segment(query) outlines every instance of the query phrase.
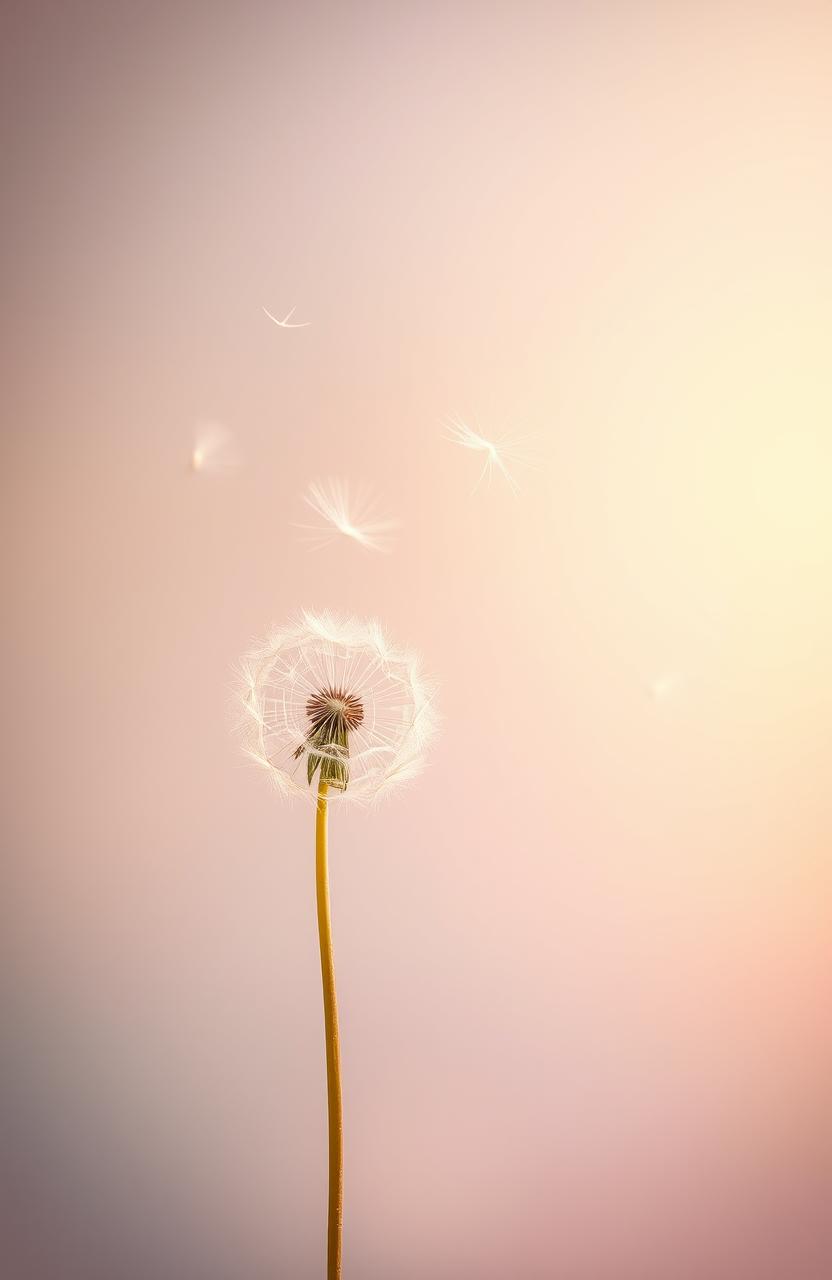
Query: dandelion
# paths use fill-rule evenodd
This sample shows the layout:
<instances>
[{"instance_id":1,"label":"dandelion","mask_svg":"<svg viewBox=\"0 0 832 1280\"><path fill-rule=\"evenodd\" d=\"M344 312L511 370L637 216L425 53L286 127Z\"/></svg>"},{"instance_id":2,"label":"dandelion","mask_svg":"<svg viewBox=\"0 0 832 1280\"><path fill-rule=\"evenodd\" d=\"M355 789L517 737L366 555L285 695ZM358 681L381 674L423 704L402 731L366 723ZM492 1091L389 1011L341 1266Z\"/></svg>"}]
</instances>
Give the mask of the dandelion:
<instances>
[{"instance_id":1,"label":"dandelion","mask_svg":"<svg viewBox=\"0 0 832 1280\"><path fill-rule=\"evenodd\" d=\"M298 525L304 539L314 548L321 549L330 545L340 537L351 539L366 549L388 553L392 547L392 534L399 527L397 521L389 518L379 519L375 502L364 490L351 497L348 482L336 479L313 480L304 496L304 501L318 517L318 523Z\"/></svg>"},{"instance_id":2,"label":"dandelion","mask_svg":"<svg viewBox=\"0 0 832 1280\"><path fill-rule=\"evenodd\" d=\"M231 433L219 423L199 423L195 431L193 448L190 457L190 470L195 473L217 473L233 469L239 466L239 456Z\"/></svg>"},{"instance_id":3,"label":"dandelion","mask_svg":"<svg viewBox=\"0 0 832 1280\"><path fill-rule=\"evenodd\" d=\"M372 803L419 773L436 726L433 691L422 675L416 655L390 646L379 624L305 612L287 626L275 631L242 661L243 736L248 755L269 773L281 794L316 798L316 894L324 1009L329 1136L327 1280L340 1279L343 1205L343 1121L340 1070L340 1051L330 913L327 836L328 806L332 799Z\"/></svg>"},{"instance_id":4,"label":"dandelion","mask_svg":"<svg viewBox=\"0 0 832 1280\"><path fill-rule=\"evenodd\" d=\"M520 464L531 465L531 459L521 450L525 437L516 436L512 437L504 436L495 441L487 439L479 431L475 431L459 418L453 417L445 423L446 433L444 438L464 448L483 455L483 462L481 471L472 492L476 491L485 478L489 488L495 472L500 472L515 494L520 491L508 464Z\"/></svg>"}]
</instances>

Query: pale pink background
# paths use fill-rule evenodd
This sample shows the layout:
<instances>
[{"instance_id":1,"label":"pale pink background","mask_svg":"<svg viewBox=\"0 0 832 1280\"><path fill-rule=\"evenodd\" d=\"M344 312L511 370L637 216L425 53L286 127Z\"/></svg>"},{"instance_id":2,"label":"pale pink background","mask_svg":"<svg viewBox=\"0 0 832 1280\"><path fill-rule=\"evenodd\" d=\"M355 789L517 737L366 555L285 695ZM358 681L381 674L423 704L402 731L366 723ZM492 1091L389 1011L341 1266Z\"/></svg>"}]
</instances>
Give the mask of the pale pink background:
<instances>
[{"instance_id":1,"label":"pale pink background","mask_svg":"<svg viewBox=\"0 0 832 1280\"><path fill-rule=\"evenodd\" d=\"M395 638L418 647L440 684L444 732L422 781L375 814L335 816L332 872L346 1103L346 1280L818 1280L830 1274L830 802L832 167L832 11L825 3L525 3L11 4L2 23L6 360L3 469L5 806L3 1276L11 1280L301 1280L322 1276L325 1202L324 1068L309 809L285 807L241 758L227 726L233 663L252 638L302 604L380 615ZM348 543L312 554L295 537L307 481L328 473L370 483L403 524L394 555L375 557ZM536 469L518 469L519 501L500 483L471 495L477 460L442 439L443 416L477 414L484 433L535 432ZM242 465L221 475L188 471L195 429L211 420L231 432ZM296 332L273 327L261 306L312 321Z\"/></svg>"}]
</instances>

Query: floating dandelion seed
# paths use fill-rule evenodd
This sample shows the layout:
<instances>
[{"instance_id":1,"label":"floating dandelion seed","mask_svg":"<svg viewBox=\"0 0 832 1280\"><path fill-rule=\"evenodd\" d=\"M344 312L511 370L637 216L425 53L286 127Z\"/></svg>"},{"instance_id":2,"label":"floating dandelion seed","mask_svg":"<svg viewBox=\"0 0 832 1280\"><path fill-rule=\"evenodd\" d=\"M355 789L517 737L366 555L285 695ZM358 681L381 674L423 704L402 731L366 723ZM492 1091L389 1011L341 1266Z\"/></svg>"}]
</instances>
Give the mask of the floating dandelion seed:
<instances>
[{"instance_id":1,"label":"floating dandelion seed","mask_svg":"<svg viewBox=\"0 0 832 1280\"><path fill-rule=\"evenodd\" d=\"M273 315L264 305L262 310L277 326L289 329L308 327L312 322L289 323L292 316L296 308L292 307L285 317L282 320Z\"/></svg>"},{"instance_id":2,"label":"floating dandelion seed","mask_svg":"<svg viewBox=\"0 0 832 1280\"><path fill-rule=\"evenodd\" d=\"M657 701L663 701L670 697L679 690L683 683L683 676L677 672L668 672L654 677L647 682L647 688L652 698Z\"/></svg>"},{"instance_id":3,"label":"floating dandelion seed","mask_svg":"<svg viewBox=\"0 0 832 1280\"><path fill-rule=\"evenodd\" d=\"M483 466L472 492L476 491L485 478L489 488L495 471L499 471L515 494L519 492L519 488L509 468L509 463L531 465L531 459L519 449L525 437L502 437L498 440L492 441L484 437L479 431L475 431L459 418L454 417L445 422L446 434L444 438L464 448L483 454Z\"/></svg>"},{"instance_id":4,"label":"floating dandelion seed","mask_svg":"<svg viewBox=\"0 0 832 1280\"><path fill-rule=\"evenodd\" d=\"M239 465L239 456L231 433L222 424L212 423L201 423L196 429L193 447L190 458L190 468L194 473L219 472L233 469Z\"/></svg>"},{"instance_id":5,"label":"floating dandelion seed","mask_svg":"<svg viewBox=\"0 0 832 1280\"><path fill-rule=\"evenodd\" d=\"M301 524L295 526L303 531L302 537L315 548L320 549L330 545L341 536L351 539L366 549L389 553L392 547L392 535L399 526L395 519L378 519L375 503L364 493L360 492L351 499L348 482L335 479L312 481L303 499L321 521L315 525Z\"/></svg>"},{"instance_id":6,"label":"floating dandelion seed","mask_svg":"<svg viewBox=\"0 0 832 1280\"><path fill-rule=\"evenodd\" d=\"M389 793L395 786L415 776L423 768L426 748L437 727L432 690L423 678L417 656L391 647L377 622L366 623L304 612L296 621L274 633L243 660L243 731L247 753L269 772L282 794L312 796L312 785L317 774L316 827L316 891L324 1008L329 1128L329 1166L327 1280L340 1280L343 1191L343 1136L339 1038L330 912L327 840L328 796L368 803Z\"/></svg>"}]
</instances>

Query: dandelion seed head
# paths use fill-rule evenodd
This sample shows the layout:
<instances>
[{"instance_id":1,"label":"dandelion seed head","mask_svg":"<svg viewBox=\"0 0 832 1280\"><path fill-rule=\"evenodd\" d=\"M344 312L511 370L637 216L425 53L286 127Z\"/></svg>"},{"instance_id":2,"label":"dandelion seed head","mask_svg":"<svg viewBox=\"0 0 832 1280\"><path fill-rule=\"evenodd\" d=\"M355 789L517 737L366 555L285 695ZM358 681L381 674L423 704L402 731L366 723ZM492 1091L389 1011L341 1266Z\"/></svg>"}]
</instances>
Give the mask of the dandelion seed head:
<instances>
[{"instance_id":1,"label":"dandelion seed head","mask_svg":"<svg viewBox=\"0 0 832 1280\"><path fill-rule=\"evenodd\" d=\"M282 795L315 796L315 775L330 783L332 796L366 804L374 802L417 775L424 766L426 750L437 729L434 687L424 678L417 655L390 645L378 623L339 618L332 614L304 612L285 627L275 630L243 660L240 670L241 728L244 750L255 763L268 770Z\"/></svg>"}]
</instances>

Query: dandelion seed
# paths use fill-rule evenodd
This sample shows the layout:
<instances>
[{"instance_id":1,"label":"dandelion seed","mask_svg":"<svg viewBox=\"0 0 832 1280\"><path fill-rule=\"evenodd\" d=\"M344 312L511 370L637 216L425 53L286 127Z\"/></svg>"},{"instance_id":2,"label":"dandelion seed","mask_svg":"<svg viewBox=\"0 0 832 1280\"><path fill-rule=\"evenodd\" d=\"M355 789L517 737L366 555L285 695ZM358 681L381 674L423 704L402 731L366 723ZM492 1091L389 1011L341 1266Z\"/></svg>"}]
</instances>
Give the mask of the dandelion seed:
<instances>
[{"instance_id":1,"label":"dandelion seed","mask_svg":"<svg viewBox=\"0 0 832 1280\"><path fill-rule=\"evenodd\" d=\"M195 473L211 472L216 473L233 469L241 464L232 434L223 425L216 423L201 423L196 428L193 447L190 458L190 469Z\"/></svg>"},{"instance_id":2,"label":"dandelion seed","mask_svg":"<svg viewBox=\"0 0 832 1280\"><path fill-rule=\"evenodd\" d=\"M672 696L683 685L683 676L677 672L668 672L654 677L647 682L647 688L652 698L657 701L662 701Z\"/></svg>"},{"instance_id":3,"label":"dandelion seed","mask_svg":"<svg viewBox=\"0 0 832 1280\"><path fill-rule=\"evenodd\" d=\"M340 1280L343 1203L343 1121L338 1020L331 929L328 865L328 807L330 795L365 803L376 800L415 776L423 768L426 749L436 729L433 691L422 675L416 655L391 647L378 624L304 612L296 621L276 631L244 659L240 669L244 748L251 759L269 771L281 795L313 795L312 786L317 775L316 822L316 893L324 1006L329 1132L329 1178L327 1264L327 1280Z\"/></svg>"},{"instance_id":4,"label":"dandelion seed","mask_svg":"<svg viewBox=\"0 0 832 1280\"><path fill-rule=\"evenodd\" d=\"M296 525L302 531L302 537L315 549L325 548L341 537L351 539L366 549L388 553L392 548L392 535L399 526L398 521L391 519L379 519L375 504L366 493L360 492L352 499L347 481L329 479L322 481L312 481L303 499L319 519L319 523Z\"/></svg>"},{"instance_id":5,"label":"dandelion seed","mask_svg":"<svg viewBox=\"0 0 832 1280\"><path fill-rule=\"evenodd\" d=\"M273 315L264 305L262 310L277 326L289 329L308 327L312 322L289 323L292 316L296 308L292 307L285 317L282 320Z\"/></svg>"},{"instance_id":6,"label":"dandelion seed","mask_svg":"<svg viewBox=\"0 0 832 1280\"><path fill-rule=\"evenodd\" d=\"M532 460L519 449L527 437L512 437L504 436L495 441L487 439L479 431L475 431L459 418L453 417L445 422L446 434L444 438L464 448L483 455L483 465L472 492L476 492L484 478L489 488L495 472L500 472L515 494L519 492L519 488L510 469L508 464L517 464L532 465Z\"/></svg>"}]
</instances>

